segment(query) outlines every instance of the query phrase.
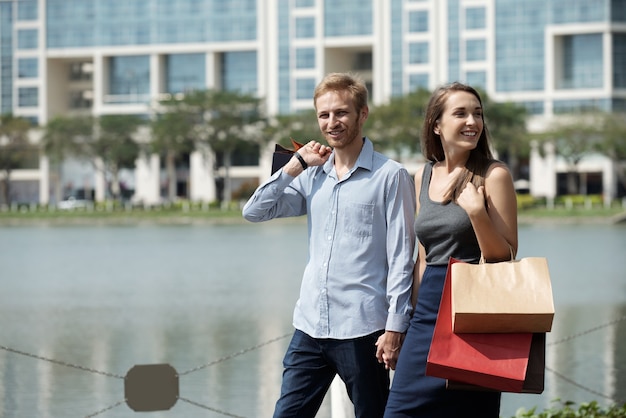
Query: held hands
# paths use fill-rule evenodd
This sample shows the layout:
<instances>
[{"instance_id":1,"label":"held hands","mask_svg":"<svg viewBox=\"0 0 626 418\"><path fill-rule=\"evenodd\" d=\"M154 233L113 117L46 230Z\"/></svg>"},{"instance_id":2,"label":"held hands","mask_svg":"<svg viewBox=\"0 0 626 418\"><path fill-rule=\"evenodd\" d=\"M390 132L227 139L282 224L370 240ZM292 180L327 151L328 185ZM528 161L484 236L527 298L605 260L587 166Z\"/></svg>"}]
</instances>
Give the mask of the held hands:
<instances>
[{"instance_id":1,"label":"held hands","mask_svg":"<svg viewBox=\"0 0 626 418\"><path fill-rule=\"evenodd\" d=\"M380 363L384 363L387 370L395 370L396 365L400 350L405 337L405 334L399 332L389 331L385 331L385 333L379 337L376 343L376 356L379 362Z\"/></svg>"}]
</instances>

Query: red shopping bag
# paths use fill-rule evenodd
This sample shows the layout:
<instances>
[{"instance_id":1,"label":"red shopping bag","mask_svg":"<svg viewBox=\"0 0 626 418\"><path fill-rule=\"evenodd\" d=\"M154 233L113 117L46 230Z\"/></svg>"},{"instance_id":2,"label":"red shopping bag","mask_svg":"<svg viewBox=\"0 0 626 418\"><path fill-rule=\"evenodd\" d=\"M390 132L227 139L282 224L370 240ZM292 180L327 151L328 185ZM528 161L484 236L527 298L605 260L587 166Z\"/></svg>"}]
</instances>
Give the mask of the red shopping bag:
<instances>
[{"instance_id":1,"label":"red shopping bag","mask_svg":"<svg viewBox=\"0 0 626 418\"><path fill-rule=\"evenodd\" d=\"M455 334L452 330L450 266L459 261L451 257L448 267L438 315L427 361L426 375L467 383L506 392L522 393L527 370L533 333L493 333Z\"/></svg>"}]
</instances>

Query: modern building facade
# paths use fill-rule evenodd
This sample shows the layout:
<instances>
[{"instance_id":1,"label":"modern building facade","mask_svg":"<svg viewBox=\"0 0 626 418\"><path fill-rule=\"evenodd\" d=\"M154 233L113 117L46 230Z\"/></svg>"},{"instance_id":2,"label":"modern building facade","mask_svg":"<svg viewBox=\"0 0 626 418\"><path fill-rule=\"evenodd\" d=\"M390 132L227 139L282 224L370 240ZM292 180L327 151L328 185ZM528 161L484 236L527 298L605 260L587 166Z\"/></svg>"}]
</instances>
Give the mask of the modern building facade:
<instances>
[{"instance_id":1,"label":"modern building facade","mask_svg":"<svg viewBox=\"0 0 626 418\"><path fill-rule=\"evenodd\" d=\"M368 82L372 103L377 104L420 87L431 89L447 81L460 80L482 88L496 101L512 101L524 105L532 116L530 129L540 129L555 115L586 109L626 112L626 0L131 0L0 0L0 110L28 118L41 127L54 116L85 112L96 116L108 114L133 114L150 116L157 101L164 95L209 88L237 90L262 96L271 115L311 108L312 89L324 74L333 71L356 71ZM190 156L188 197L195 200L212 200L216 197L215 173L207 169L206 156ZM138 198L149 201L158 200L162 186L158 156L138 163L133 185ZM259 165L234 167L230 175L241 179L262 178L269 172L267 153L262 152ZM39 183L38 200L44 203L54 199L44 157L34 181ZM103 178L84 180L96 190L96 198L104 198Z\"/></svg>"}]
</instances>

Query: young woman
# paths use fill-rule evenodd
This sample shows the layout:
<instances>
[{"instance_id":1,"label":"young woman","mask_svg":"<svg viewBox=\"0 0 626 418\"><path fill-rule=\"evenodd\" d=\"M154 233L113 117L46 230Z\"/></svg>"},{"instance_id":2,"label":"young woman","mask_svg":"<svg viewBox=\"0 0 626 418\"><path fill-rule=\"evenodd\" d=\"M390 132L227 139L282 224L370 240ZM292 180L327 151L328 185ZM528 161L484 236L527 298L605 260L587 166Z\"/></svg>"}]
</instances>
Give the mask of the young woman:
<instances>
[{"instance_id":1,"label":"young woman","mask_svg":"<svg viewBox=\"0 0 626 418\"><path fill-rule=\"evenodd\" d=\"M504 164L494 159L490 150L481 99L476 90L464 84L453 83L435 90L427 107L422 138L422 151L429 162L415 177L416 194L418 198L415 226L418 241L418 256L414 273L414 296L417 302L399 357L385 414L385 418L408 417L475 417L486 418L499 416L501 394L497 392L448 390L445 379L425 376L426 362L438 311L449 258L453 257L465 262L478 263L481 253L487 262L506 260L517 252L517 206L512 177Z\"/></svg>"}]
</instances>

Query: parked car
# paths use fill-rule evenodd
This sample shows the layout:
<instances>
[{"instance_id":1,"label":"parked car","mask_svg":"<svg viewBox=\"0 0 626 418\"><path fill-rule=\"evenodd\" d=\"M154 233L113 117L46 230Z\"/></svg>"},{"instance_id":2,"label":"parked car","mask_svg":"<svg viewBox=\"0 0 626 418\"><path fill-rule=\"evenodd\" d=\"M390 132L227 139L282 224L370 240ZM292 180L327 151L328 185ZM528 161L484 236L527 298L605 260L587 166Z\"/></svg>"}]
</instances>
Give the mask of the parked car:
<instances>
[{"instance_id":1,"label":"parked car","mask_svg":"<svg viewBox=\"0 0 626 418\"><path fill-rule=\"evenodd\" d=\"M83 208L87 208L89 201L81 199L77 199L73 196L71 196L66 199L58 203L57 208L63 210L69 210Z\"/></svg>"}]
</instances>

